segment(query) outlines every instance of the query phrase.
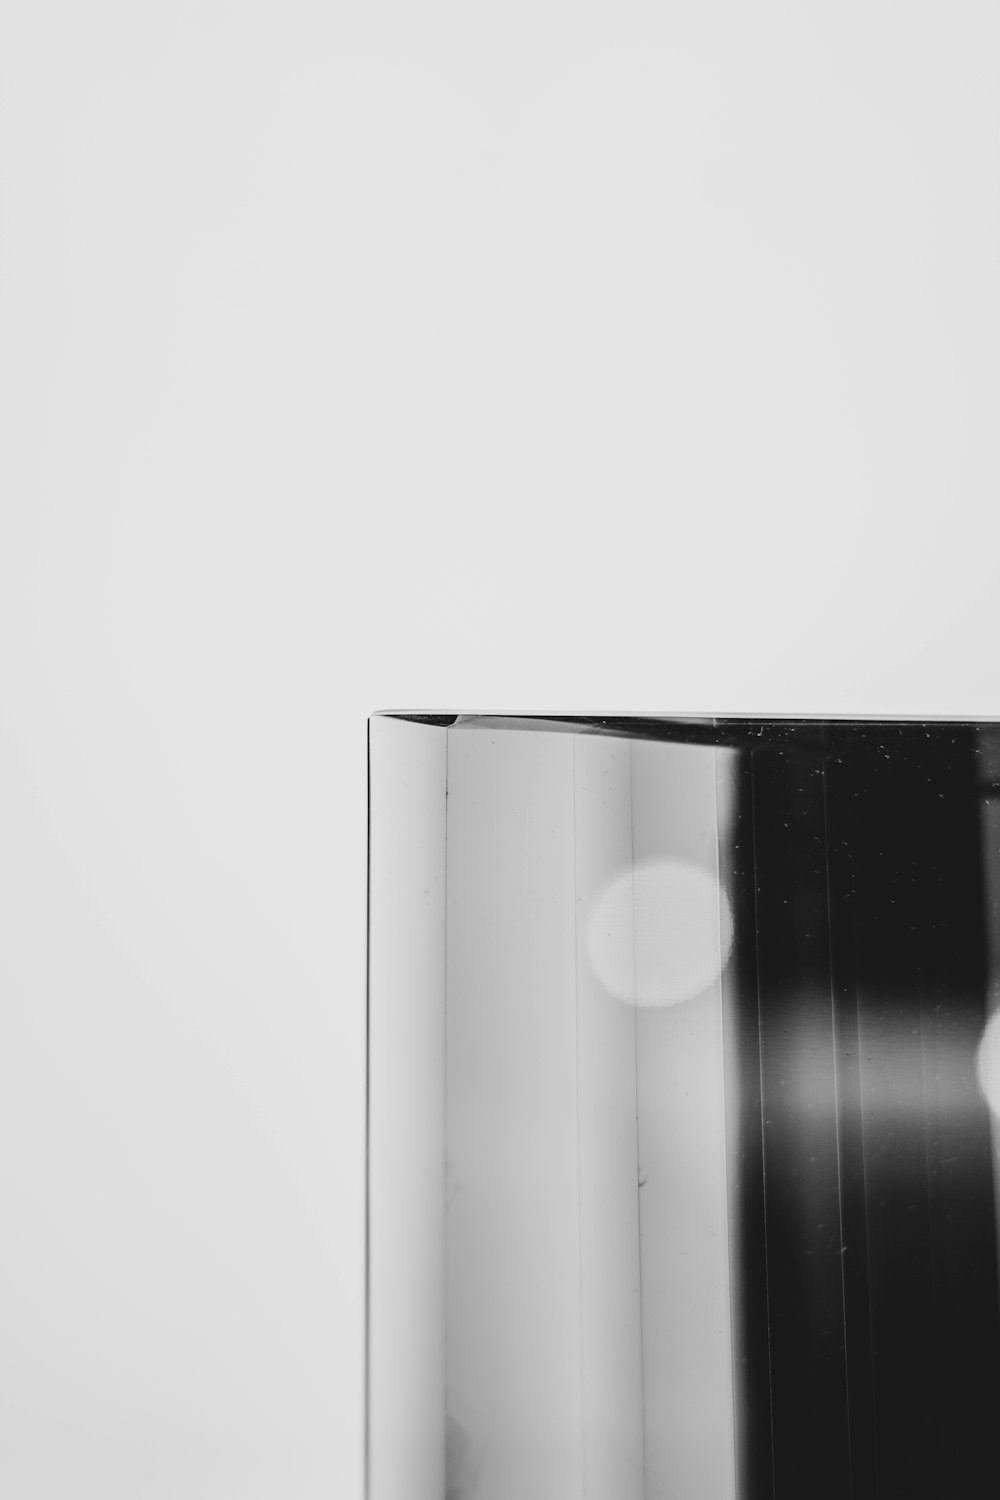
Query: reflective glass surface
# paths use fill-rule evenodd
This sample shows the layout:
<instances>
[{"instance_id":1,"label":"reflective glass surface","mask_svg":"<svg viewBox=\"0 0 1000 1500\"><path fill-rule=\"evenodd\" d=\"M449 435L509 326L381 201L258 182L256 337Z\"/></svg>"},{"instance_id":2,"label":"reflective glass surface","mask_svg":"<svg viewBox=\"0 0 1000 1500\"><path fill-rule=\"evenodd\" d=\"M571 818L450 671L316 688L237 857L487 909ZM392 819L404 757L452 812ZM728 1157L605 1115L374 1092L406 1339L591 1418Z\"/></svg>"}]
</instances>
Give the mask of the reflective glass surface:
<instances>
[{"instance_id":1,"label":"reflective glass surface","mask_svg":"<svg viewBox=\"0 0 1000 1500\"><path fill-rule=\"evenodd\" d=\"M1000 1316L996 1192L1000 1098L1000 726L976 723L378 715L370 723L368 1486L371 1500L868 1500L976 1497L1000 1491Z\"/></svg>"}]
</instances>

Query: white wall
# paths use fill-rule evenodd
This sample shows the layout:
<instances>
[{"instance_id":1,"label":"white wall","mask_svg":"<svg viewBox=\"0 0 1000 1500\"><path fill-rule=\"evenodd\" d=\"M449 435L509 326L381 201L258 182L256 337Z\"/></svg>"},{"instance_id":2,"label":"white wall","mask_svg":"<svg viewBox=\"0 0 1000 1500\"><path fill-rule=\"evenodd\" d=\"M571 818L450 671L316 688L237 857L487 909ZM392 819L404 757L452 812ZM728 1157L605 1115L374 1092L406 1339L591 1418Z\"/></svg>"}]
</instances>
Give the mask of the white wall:
<instances>
[{"instance_id":1,"label":"white wall","mask_svg":"<svg viewBox=\"0 0 1000 1500\"><path fill-rule=\"evenodd\" d=\"M311 1499L359 1493L361 1438L365 714L378 707L993 711L999 315L997 10L991 5L640 3L449 5L8 0L0 13L0 1104L0 1490L20 1497Z\"/></svg>"}]
</instances>

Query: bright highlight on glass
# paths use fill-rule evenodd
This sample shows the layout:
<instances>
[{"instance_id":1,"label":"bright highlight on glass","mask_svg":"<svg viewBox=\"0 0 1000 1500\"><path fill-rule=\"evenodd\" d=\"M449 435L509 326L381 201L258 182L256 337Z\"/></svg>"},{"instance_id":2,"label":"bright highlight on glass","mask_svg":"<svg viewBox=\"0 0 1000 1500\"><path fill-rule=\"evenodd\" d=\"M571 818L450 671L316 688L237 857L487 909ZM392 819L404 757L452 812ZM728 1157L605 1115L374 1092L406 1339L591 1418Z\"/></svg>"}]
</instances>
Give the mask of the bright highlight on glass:
<instances>
[{"instance_id":1,"label":"bright highlight on glass","mask_svg":"<svg viewBox=\"0 0 1000 1500\"><path fill-rule=\"evenodd\" d=\"M643 1006L668 1006L687 1001L702 993L717 979L728 961L733 941L733 920L727 896L714 875L686 861L660 860L623 872L608 885L595 906L586 938L589 961L605 988L617 999Z\"/></svg>"},{"instance_id":2,"label":"bright highlight on glass","mask_svg":"<svg viewBox=\"0 0 1000 1500\"><path fill-rule=\"evenodd\" d=\"M997 1011L986 1025L976 1055L976 1076L982 1095L993 1114L1000 1119L1000 1011Z\"/></svg>"}]
</instances>

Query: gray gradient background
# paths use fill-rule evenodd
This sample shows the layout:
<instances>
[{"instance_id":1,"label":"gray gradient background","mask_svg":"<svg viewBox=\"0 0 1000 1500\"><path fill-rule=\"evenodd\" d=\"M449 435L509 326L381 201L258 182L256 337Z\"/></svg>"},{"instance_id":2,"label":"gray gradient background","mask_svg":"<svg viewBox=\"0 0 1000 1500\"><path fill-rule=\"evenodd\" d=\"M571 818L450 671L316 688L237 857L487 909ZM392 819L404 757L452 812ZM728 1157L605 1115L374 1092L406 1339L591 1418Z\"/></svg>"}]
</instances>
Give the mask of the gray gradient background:
<instances>
[{"instance_id":1,"label":"gray gradient background","mask_svg":"<svg viewBox=\"0 0 1000 1500\"><path fill-rule=\"evenodd\" d=\"M994 654L1000 368L1000 11L988 4L512 4L123 3L7 0L0 20L0 1492L20 1500L312 1500L360 1495L362 1390L365 714L376 708L998 712Z\"/></svg>"}]
</instances>

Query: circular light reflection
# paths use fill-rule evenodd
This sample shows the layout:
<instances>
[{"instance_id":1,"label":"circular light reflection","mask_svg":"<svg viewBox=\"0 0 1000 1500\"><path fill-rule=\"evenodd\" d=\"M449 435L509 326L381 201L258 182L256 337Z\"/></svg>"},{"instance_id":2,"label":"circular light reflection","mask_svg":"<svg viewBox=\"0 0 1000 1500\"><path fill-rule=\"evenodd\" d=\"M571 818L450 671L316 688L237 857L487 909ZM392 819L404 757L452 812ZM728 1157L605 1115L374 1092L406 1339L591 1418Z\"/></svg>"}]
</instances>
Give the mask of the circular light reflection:
<instances>
[{"instance_id":1,"label":"circular light reflection","mask_svg":"<svg viewBox=\"0 0 1000 1500\"><path fill-rule=\"evenodd\" d=\"M667 1006L686 1001L703 992L719 977L730 955L733 938L733 917L725 892L711 873L685 860L658 860L628 870L613 879L599 897L588 924L587 951L591 966L605 988L617 999L644 1006Z\"/></svg>"},{"instance_id":2,"label":"circular light reflection","mask_svg":"<svg viewBox=\"0 0 1000 1500\"><path fill-rule=\"evenodd\" d=\"M987 1023L977 1049L976 1058L976 1074L979 1087L988 1106L995 1116L1000 1117L1000 1011L997 1011Z\"/></svg>"}]
</instances>

